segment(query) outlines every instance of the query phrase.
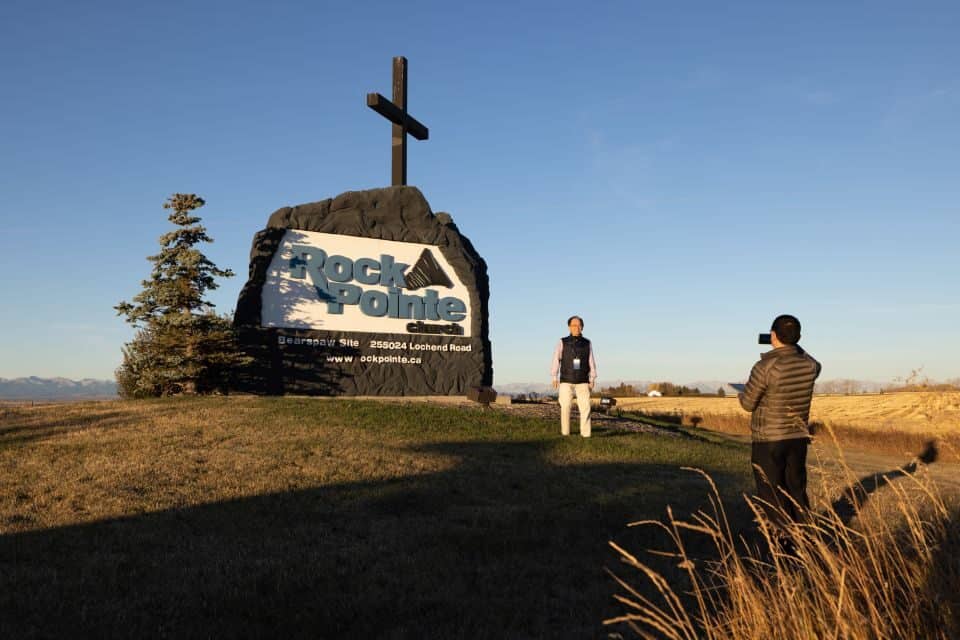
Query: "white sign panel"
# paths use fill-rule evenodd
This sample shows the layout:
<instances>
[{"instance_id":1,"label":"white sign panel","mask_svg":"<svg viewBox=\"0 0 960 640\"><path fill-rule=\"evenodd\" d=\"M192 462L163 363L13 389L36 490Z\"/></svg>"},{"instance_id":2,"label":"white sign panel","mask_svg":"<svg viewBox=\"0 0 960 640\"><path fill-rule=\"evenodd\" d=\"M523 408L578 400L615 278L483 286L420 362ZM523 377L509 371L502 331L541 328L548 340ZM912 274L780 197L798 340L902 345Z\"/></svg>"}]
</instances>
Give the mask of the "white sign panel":
<instances>
[{"instance_id":1,"label":"white sign panel","mask_svg":"<svg viewBox=\"0 0 960 640\"><path fill-rule=\"evenodd\" d=\"M297 230L287 230L272 260L262 292L261 326L366 333L425 334L470 337L471 313L469 291L436 246Z\"/></svg>"}]
</instances>

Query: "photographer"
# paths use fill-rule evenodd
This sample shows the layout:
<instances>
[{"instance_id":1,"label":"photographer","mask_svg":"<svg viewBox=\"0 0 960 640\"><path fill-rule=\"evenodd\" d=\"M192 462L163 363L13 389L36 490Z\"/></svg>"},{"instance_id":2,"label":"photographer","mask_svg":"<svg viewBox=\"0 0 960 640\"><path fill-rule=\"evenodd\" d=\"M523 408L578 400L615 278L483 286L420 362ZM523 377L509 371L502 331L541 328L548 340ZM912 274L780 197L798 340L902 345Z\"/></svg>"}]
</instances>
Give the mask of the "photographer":
<instances>
[{"instance_id":1,"label":"photographer","mask_svg":"<svg viewBox=\"0 0 960 640\"><path fill-rule=\"evenodd\" d=\"M796 522L803 522L805 510L809 508L807 493L806 457L810 438L808 423L814 383L821 370L821 365L798 345L801 326L798 319L790 315L780 315L773 322L770 334L761 334L760 342L772 344L773 349L761 355L761 359L754 365L744 391L738 396L741 407L751 412L752 458L758 497L774 508L765 507L772 521L781 523L784 514Z\"/></svg>"},{"instance_id":2,"label":"photographer","mask_svg":"<svg viewBox=\"0 0 960 640\"><path fill-rule=\"evenodd\" d=\"M561 409L561 434L565 436L570 434L570 417L573 395L576 395L580 419L580 435L586 438L591 436L591 427L590 414L591 410L590 393L596 380L597 372L591 341L582 336L583 320L578 316L573 316L568 319L568 327L570 334L559 341L552 356L551 371L553 388L559 389L559 402Z\"/></svg>"}]
</instances>

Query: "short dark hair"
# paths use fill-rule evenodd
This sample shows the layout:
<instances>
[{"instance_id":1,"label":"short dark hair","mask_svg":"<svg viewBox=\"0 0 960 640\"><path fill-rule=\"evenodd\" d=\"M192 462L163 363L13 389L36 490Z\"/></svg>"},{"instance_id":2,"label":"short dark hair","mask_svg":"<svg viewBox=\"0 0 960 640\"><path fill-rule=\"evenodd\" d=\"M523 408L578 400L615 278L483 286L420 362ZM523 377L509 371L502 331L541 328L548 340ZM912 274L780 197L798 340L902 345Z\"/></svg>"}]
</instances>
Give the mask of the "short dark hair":
<instances>
[{"instance_id":1,"label":"short dark hair","mask_svg":"<svg viewBox=\"0 0 960 640\"><path fill-rule=\"evenodd\" d=\"M797 344L801 336L801 326L800 321L794 316L785 314L776 317L772 324L771 329L784 344L793 345Z\"/></svg>"},{"instance_id":2,"label":"short dark hair","mask_svg":"<svg viewBox=\"0 0 960 640\"><path fill-rule=\"evenodd\" d=\"M579 320L581 325L581 329L582 329L584 325L584 321L583 320L580 316L576 315L569 317L567 322L568 328L574 320Z\"/></svg>"}]
</instances>

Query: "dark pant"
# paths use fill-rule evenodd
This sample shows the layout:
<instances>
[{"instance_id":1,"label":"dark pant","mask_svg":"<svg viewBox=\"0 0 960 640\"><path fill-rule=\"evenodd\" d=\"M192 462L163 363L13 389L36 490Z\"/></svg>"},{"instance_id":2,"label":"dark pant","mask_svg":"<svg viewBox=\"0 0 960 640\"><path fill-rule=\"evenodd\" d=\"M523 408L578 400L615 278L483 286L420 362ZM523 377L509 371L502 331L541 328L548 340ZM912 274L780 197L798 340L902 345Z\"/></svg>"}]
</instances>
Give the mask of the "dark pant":
<instances>
[{"instance_id":1,"label":"dark pant","mask_svg":"<svg viewBox=\"0 0 960 640\"><path fill-rule=\"evenodd\" d=\"M795 522L802 522L805 517L804 512L810 507L806 491L807 483L806 460L809 441L805 438L765 442L752 442L752 460L758 498L774 507L762 505L772 521L783 525L784 514Z\"/></svg>"}]
</instances>

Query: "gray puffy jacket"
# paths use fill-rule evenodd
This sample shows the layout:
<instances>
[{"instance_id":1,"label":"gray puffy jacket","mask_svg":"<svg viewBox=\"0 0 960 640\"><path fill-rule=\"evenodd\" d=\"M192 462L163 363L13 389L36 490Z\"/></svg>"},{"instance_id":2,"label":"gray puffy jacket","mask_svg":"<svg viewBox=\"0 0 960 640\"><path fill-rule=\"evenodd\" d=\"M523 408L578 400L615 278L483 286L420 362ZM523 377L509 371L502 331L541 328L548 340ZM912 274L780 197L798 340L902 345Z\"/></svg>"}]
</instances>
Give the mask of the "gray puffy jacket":
<instances>
[{"instance_id":1,"label":"gray puffy jacket","mask_svg":"<svg viewBox=\"0 0 960 640\"><path fill-rule=\"evenodd\" d=\"M764 353L754 366L744 390L738 397L741 405L746 410L752 412L751 423L753 441L772 441L809 437L808 423L814 383L821 370L821 364L798 346L783 346Z\"/></svg>"}]
</instances>

